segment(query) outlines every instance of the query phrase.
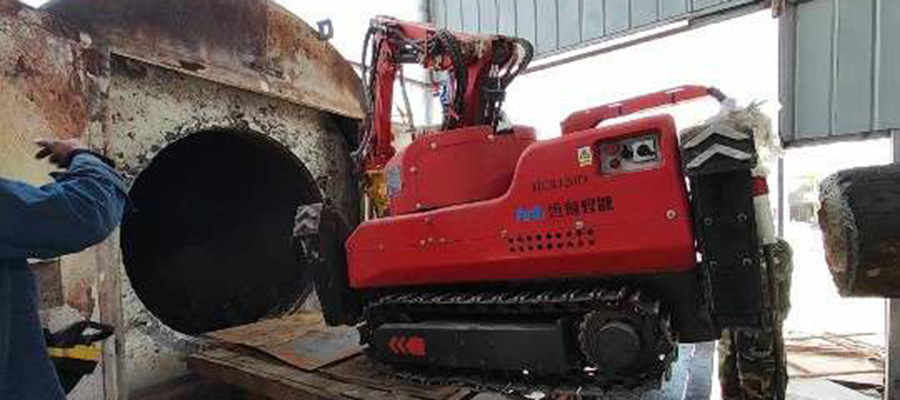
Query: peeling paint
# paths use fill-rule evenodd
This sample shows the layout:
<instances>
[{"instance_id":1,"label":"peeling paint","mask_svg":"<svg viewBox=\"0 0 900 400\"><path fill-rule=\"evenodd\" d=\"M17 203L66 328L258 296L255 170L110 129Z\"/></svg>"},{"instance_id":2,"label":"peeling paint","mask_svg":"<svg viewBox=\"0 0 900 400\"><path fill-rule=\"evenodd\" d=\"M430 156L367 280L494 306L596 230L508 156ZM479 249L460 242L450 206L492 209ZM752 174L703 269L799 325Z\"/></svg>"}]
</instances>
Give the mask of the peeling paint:
<instances>
[{"instance_id":1,"label":"peeling paint","mask_svg":"<svg viewBox=\"0 0 900 400\"><path fill-rule=\"evenodd\" d=\"M352 164L349 158L349 150L331 115L277 99L206 81L124 57L113 56L110 89L110 128L114 138L109 156L116 160L129 183L133 182L165 147L197 132L224 129L264 135L278 142L296 156L312 174L323 197L340 208L348 220L357 220L356 184L347 178L352 176ZM203 346L203 341L172 331L146 310L132 288L124 270L120 263L125 329L125 356L128 388L140 389L184 373L183 364L171 360L180 360L182 352ZM209 157L211 162L219 162L213 154L198 154L198 157Z\"/></svg>"},{"instance_id":2,"label":"peeling paint","mask_svg":"<svg viewBox=\"0 0 900 400\"><path fill-rule=\"evenodd\" d=\"M7 176L35 183L46 181L47 167L31 161L34 149L32 142L36 138L50 136L65 138L88 136L90 130L99 130L93 121L102 119L103 108L104 66L107 62L106 56L94 49L87 49L71 29L41 13L8 0L4 0L0 10L0 54L5 55L0 61L0 105L4 111L0 119L0 144L9 155L0 159L0 170L7 172Z\"/></svg>"},{"instance_id":3,"label":"peeling paint","mask_svg":"<svg viewBox=\"0 0 900 400\"><path fill-rule=\"evenodd\" d=\"M162 3L144 0L55 0L42 7L110 43L112 52L224 84L281 98L287 101L359 120L364 116L361 84L352 68L330 44L319 39L316 31L287 10L270 0L197 0Z\"/></svg>"},{"instance_id":4,"label":"peeling paint","mask_svg":"<svg viewBox=\"0 0 900 400\"><path fill-rule=\"evenodd\" d=\"M0 165L3 175L37 184L46 182L50 166L33 161L33 139L49 135L61 138L78 137L115 160L131 184L167 145L196 133L217 128L243 131L271 138L293 154L312 175L322 198L336 206L348 221L358 221L358 195L347 143L341 132L344 117L362 118L361 84L349 65L325 42L319 41L313 29L279 6L267 0L203 0L159 3L145 0L56 0L47 5L49 11L66 17L67 21L11 0L0 0L0 109L0 146L4 153ZM75 318L89 318L115 324L118 330L112 346L104 348L105 369L103 383L94 375L78 398L116 398L187 373L182 355L207 345L204 340L174 332L149 313L135 293L124 269L117 233L104 245L61 260L66 313L48 312L44 322L53 327Z\"/></svg>"}]
</instances>

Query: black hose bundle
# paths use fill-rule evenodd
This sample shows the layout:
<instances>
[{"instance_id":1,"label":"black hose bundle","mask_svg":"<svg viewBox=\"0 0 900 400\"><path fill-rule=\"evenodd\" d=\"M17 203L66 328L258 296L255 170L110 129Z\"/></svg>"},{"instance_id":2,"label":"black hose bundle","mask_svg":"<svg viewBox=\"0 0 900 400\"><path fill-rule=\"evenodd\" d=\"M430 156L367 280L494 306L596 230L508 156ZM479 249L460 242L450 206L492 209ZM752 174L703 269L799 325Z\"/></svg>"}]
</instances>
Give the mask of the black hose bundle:
<instances>
[{"instance_id":1,"label":"black hose bundle","mask_svg":"<svg viewBox=\"0 0 900 400\"><path fill-rule=\"evenodd\" d=\"M466 86L468 83L468 70L464 61L462 49L456 38L449 30L441 29L435 32L434 40L429 42L429 47L427 52L429 57L444 56L449 56L453 65L454 77L454 92L452 100L448 108L444 110L444 119L442 129L446 130L458 127L461 119L465 112L465 98Z\"/></svg>"}]
</instances>

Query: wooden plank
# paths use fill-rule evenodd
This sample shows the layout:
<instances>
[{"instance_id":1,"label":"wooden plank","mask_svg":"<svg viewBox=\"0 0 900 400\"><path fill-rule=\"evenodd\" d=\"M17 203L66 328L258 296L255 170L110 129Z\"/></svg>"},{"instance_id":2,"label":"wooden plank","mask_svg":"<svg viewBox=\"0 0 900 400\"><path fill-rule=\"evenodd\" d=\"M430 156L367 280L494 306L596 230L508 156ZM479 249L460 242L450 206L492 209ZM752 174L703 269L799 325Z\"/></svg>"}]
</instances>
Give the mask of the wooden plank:
<instances>
[{"instance_id":1,"label":"wooden plank","mask_svg":"<svg viewBox=\"0 0 900 400\"><path fill-rule=\"evenodd\" d=\"M460 392L460 388L452 386L426 386L412 385L405 381L396 378L390 367L378 363L363 355L355 357L321 370L322 374L339 380L377 388L389 388L421 398L437 400L449 398Z\"/></svg>"},{"instance_id":2,"label":"wooden plank","mask_svg":"<svg viewBox=\"0 0 900 400\"><path fill-rule=\"evenodd\" d=\"M255 323L208 333L207 336L217 340L253 347L263 345L288 341L299 334L324 326L322 315L318 313L299 313L286 317L266 320Z\"/></svg>"},{"instance_id":3,"label":"wooden plank","mask_svg":"<svg viewBox=\"0 0 900 400\"><path fill-rule=\"evenodd\" d=\"M452 386L422 386L410 384L395 377L390 367L379 364L362 355L357 356L315 372L309 372L298 369L263 354L253 354L245 350L217 348L189 356L187 365L191 371L203 377L236 386L253 393L269 397L274 400L289 399L396 399L451 400L461 397L461 393L472 393L469 389Z\"/></svg>"},{"instance_id":4,"label":"wooden plank","mask_svg":"<svg viewBox=\"0 0 900 400\"><path fill-rule=\"evenodd\" d=\"M206 335L225 343L253 348L275 357L298 368L311 371L357 354L361 352L358 333L354 327L326 327L321 315L317 313L300 313L279 318L267 320L252 324L210 333Z\"/></svg>"},{"instance_id":5,"label":"wooden plank","mask_svg":"<svg viewBox=\"0 0 900 400\"><path fill-rule=\"evenodd\" d=\"M187 363L190 370L209 379L213 379L237 386L254 393L264 395L275 400L299 400L303 399L330 400L347 398L380 400L385 399L414 399L415 397L338 381L313 373L303 371L273 360L239 353L228 349L215 349L189 356Z\"/></svg>"}]
</instances>

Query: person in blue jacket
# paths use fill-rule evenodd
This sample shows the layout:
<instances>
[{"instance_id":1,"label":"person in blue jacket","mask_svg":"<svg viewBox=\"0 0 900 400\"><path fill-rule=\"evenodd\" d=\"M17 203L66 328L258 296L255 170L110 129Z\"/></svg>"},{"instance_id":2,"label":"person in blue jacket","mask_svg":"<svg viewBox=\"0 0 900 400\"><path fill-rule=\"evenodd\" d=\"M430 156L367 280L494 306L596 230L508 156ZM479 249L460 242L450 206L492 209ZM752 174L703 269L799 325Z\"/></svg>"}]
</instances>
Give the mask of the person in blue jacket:
<instances>
[{"instance_id":1,"label":"person in blue jacket","mask_svg":"<svg viewBox=\"0 0 900 400\"><path fill-rule=\"evenodd\" d=\"M37 309L37 296L34 279L27 260L50 259L81 251L106 239L119 223L123 215L127 194L122 178L116 173L110 160L84 149L77 140L39 141L38 159L48 158L51 163L66 170L50 174L56 182L39 187L0 178L0 400L58 400L66 399L51 361L48 357Z\"/></svg>"}]
</instances>

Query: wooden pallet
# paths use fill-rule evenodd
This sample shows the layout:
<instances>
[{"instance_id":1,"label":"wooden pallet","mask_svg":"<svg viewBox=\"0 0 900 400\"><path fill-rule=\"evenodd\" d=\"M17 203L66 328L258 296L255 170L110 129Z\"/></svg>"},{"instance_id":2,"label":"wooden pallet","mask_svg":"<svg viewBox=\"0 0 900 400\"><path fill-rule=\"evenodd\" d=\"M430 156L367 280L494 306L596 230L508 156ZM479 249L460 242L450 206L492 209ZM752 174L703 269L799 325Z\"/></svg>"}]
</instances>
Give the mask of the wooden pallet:
<instances>
[{"instance_id":1,"label":"wooden pallet","mask_svg":"<svg viewBox=\"0 0 900 400\"><path fill-rule=\"evenodd\" d=\"M311 399L324 400L347 399L371 399L375 400L398 399L454 400L467 398L473 394L468 389L452 387L427 387L410 385L395 379L361 354L314 372L307 372L264 355L243 354L242 352L224 348L219 348L192 355L188 360L188 369L204 377L239 387L250 393L274 400L292 400Z\"/></svg>"},{"instance_id":2,"label":"wooden pallet","mask_svg":"<svg viewBox=\"0 0 900 400\"><path fill-rule=\"evenodd\" d=\"M252 394L274 400L317 399L403 399L452 400L470 397L472 393L469 389L454 387L416 386L395 378L389 368L375 363L362 354L354 330L325 327L319 314L304 313L208 334L216 344L212 349L189 355L187 363L190 370L207 379L237 386Z\"/></svg>"}]
</instances>

